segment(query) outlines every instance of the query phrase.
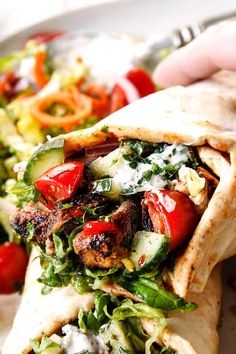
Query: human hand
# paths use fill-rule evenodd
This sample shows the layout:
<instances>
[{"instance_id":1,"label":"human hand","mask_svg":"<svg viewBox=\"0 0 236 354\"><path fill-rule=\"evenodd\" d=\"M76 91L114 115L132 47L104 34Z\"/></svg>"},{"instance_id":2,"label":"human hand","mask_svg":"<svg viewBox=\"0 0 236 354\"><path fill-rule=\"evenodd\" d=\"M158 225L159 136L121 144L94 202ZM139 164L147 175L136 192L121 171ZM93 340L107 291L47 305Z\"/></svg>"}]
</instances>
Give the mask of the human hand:
<instances>
[{"instance_id":1,"label":"human hand","mask_svg":"<svg viewBox=\"0 0 236 354\"><path fill-rule=\"evenodd\" d=\"M161 87L164 88L177 85L186 85L209 76L214 73L222 69L236 71L236 20L232 20L230 21L226 21L209 28L200 36L188 45L176 51L159 64L154 71L153 78L156 84Z\"/></svg>"}]
</instances>

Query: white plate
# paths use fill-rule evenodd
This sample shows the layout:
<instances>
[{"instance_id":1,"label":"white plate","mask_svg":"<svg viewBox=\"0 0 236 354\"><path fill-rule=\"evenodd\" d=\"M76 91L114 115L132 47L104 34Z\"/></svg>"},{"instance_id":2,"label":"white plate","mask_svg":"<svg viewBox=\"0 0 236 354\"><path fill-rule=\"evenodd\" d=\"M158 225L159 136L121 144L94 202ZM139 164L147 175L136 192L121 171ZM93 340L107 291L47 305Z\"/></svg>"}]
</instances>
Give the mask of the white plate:
<instances>
[{"instance_id":1,"label":"white plate","mask_svg":"<svg viewBox=\"0 0 236 354\"><path fill-rule=\"evenodd\" d=\"M144 37L148 35L161 35L166 33L175 27L201 20L210 16L217 15L235 10L235 1L216 0L199 0L194 2L183 0L178 0L178 2L171 0L124 0L120 1L92 6L75 11L34 25L0 42L0 56L22 47L28 37L38 32L43 31L59 30L70 31L76 30L97 32L96 31L114 34L124 32ZM224 290L223 309L219 329L221 342L219 354L233 354L236 350L236 290L229 287L227 281L231 276L235 274L236 266L236 259L231 260L226 262L224 272Z\"/></svg>"}]
</instances>

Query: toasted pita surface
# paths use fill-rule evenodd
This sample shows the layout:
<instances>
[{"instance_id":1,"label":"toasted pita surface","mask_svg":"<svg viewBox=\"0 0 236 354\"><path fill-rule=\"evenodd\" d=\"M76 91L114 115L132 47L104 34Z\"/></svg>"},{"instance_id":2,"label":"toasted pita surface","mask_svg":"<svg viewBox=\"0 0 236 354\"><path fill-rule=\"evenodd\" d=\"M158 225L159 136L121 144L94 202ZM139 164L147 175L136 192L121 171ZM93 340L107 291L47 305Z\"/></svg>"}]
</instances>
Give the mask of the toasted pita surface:
<instances>
[{"instance_id":1,"label":"toasted pita surface","mask_svg":"<svg viewBox=\"0 0 236 354\"><path fill-rule=\"evenodd\" d=\"M120 139L130 138L156 142L178 143L201 147L201 159L220 176L220 182L213 195L186 250L177 260L171 279L175 292L181 296L185 296L189 290L199 292L203 291L210 273L218 262L236 253L236 243L235 239L236 231L236 161L235 157L236 141L236 98L203 89L175 87L148 96L116 112L92 128L82 131L75 132L64 135L66 153L70 154L80 150L106 141L107 134L104 130L114 134ZM229 152L230 162L223 156L223 152Z\"/></svg>"},{"instance_id":2,"label":"toasted pita surface","mask_svg":"<svg viewBox=\"0 0 236 354\"><path fill-rule=\"evenodd\" d=\"M23 354L30 353L32 349L30 342L31 339L40 338L44 335L49 336L57 331L64 325L77 318L79 309L83 308L88 310L94 307L94 299L93 294L89 293L82 295L78 295L71 286L57 289L46 295L41 294L42 285L36 279L41 275L42 271L40 264L37 250L34 250L31 255L30 261L27 272L25 286L20 306L17 313L11 330L3 346L2 354Z\"/></svg>"},{"instance_id":3,"label":"toasted pita surface","mask_svg":"<svg viewBox=\"0 0 236 354\"><path fill-rule=\"evenodd\" d=\"M42 271L38 258L35 259L36 252L34 251L31 258L27 274L24 293L23 293L21 305L15 318L13 326L5 342L2 350L2 354L27 354L31 352L32 348L29 341L34 338L40 339L43 334L49 336L56 332L64 325L77 318L79 308L91 309L94 306L93 295L88 293L82 296L74 292L71 286L59 289L47 295L41 295L41 285L36 281ZM220 270L219 265L214 270L209 280L206 288L202 294L197 294L189 293L187 298L190 301L196 302L199 306L197 310L191 313L186 313L172 312L168 314L168 325L158 342L177 351L178 354L212 354L217 353L218 337L216 330L219 315L221 291ZM144 329L151 335L153 331L153 324L152 320L144 319L142 321Z\"/></svg>"},{"instance_id":4,"label":"toasted pita surface","mask_svg":"<svg viewBox=\"0 0 236 354\"><path fill-rule=\"evenodd\" d=\"M212 92L196 90L192 88L174 87L148 96L127 106L111 115L90 129L70 133L65 135L66 149L68 153L78 150L86 146L92 146L104 140L104 127L121 139L128 138L147 140L154 142L178 143L197 146L203 145L207 143L214 148L221 151L229 151L236 142L236 122L235 118L236 114L236 99L229 96L225 97L219 94Z\"/></svg>"},{"instance_id":5,"label":"toasted pita surface","mask_svg":"<svg viewBox=\"0 0 236 354\"><path fill-rule=\"evenodd\" d=\"M213 75L208 79L192 84L191 87L195 90L207 90L208 92L212 92L220 94L224 96L228 95L226 96L236 97L236 72L232 72L224 70L217 73Z\"/></svg>"},{"instance_id":6,"label":"toasted pita surface","mask_svg":"<svg viewBox=\"0 0 236 354\"><path fill-rule=\"evenodd\" d=\"M220 309L221 287L220 273L221 273L219 264L213 271L209 279L206 287L203 293L199 294L193 293L188 294L187 299L198 304L198 309L191 313L186 314L178 312L173 312L169 315L167 328L164 331L163 338L162 338L164 345L173 349L179 354L216 354L218 351L218 335L216 329L219 317ZM151 335L153 331L153 324L151 320L146 319L142 321L144 329Z\"/></svg>"},{"instance_id":7,"label":"toasted pita surface","mask_svg":"<svg viewBox=\"0 0 236 354\"><path fill-rule=\"evenodd\" d=\"M21 298L19 294L15 293L16 294L8 295L1 295L0 298L0 352L1 354L1 349L6 338L12 326L15 314L19 306Z\"/></svg>"}]
</instances>

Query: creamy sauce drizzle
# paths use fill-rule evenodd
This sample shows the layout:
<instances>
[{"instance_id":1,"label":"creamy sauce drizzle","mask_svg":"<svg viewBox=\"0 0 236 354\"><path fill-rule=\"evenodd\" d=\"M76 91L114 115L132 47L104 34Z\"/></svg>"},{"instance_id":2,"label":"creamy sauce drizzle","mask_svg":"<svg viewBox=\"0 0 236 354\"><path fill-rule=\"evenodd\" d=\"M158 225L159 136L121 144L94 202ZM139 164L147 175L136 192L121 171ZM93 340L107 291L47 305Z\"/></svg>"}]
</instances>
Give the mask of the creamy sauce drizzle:
<instances>
[{"instance_id":1,"label":"creamy sauce drizzle","mask_svg":"<svg viewBox=\"0 0 236 354\"><path fill-rule=\"evenodd\" d=\"M124 159L123 155L121 155L114 167L116 170L113 175L113 180L115 184L119 186L122 190L126 190L132 187L137 186L144 173L151 170L153 163L157 164L161 168L165 166L172 165L182 162L187 162L190 157L190 153L187 147L182 145L174 144L166 147L163 152L159 153L154 153L149 156L148 159L151 163L139 163L135 169L130 167L128 161ZM142 190L146 191L154 189L159 189L163 188L167 185L168 181L160 175L152 175L149 181L142 181ZM122 153L122 147L121 150Z\"/></svg>"}]
</instances>

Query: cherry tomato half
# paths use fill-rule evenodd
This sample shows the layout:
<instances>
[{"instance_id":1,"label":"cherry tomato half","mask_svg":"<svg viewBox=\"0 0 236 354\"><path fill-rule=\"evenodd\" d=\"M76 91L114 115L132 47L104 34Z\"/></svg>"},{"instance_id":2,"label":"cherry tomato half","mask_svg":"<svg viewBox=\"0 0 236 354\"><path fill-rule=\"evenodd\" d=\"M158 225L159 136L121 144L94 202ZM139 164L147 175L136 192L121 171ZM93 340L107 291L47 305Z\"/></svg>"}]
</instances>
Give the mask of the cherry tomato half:
<instances>
[{"instance_id":1,"label":"cherry tomato half","mask_svg":"<svg viewBox=\"0 0 236 354\"><path fill-rule=\"evenodd\" d=\"M140 97L144 97L156 91L155 86L153 82L148 73L144 70L140 68L133 68L126 74L126 78L136 87L140 95Z\"/></svg>"},{"instance_id":2,"label":"cherry tomato half","mask_svg":"<svg viewBox=\"0 0 236 354\"><path fill-rule=\"evenodd\" d=\"M120 231L120 230L116 223L109 221L108 222L100 220L96 220L98 221L90 221L86 222L83 226L83 232L84 236L91 236L109 232L110 233L116 233Z\"/></svg>"},{"instance_id":3,"label":"cherry tomato half","mask_svg":"<svg viewBox=\"0 0 236 354\"><path fill-rule=\"evenodd\" d=\"M111 95L111 100L110 109L111 113L116 111L124 107L124 106L128 105L128 102L125 93L121 87L117 84L113 87Z\"/></svg>"},{"instance_id":4,"label":"cherry tomato half","mask_svg":"<svg viewBox=\"0 0 236 354\"><path fill-rule=\"evenodd\" d=\"M152 80L147 72L141 68L134 68L127 72L125 76L125 78L129 80L131 84L133 84L137 91L138 91L140 98L144 97L156 91L155 86ZM128 104L128 100L127 99L126 94L122 87L120 87L118 83L113 88L111 95L111 112L113 112L127 105Z\"/></svg>"},{"instance_id":5,"label":"cherry tomato half","mask_svg":"<svg viewBox=\"0 0 236 354\"><path fill-rule=\"evenodd\" d=\"M146 192L144 196L145 196L145 202L148 206L149 212L150 217L154 227L154 231L160 233L165 234L171 238L170 250L172 250L179 246L189 237L196 227L198 222L198 218L196 210L193 203L191 201L185 194L177 191L165 190L161 190L157 192Z\"/></svg>"},{"instance_id":6,"label":"cherry tomato half","mask_svg":"<svg viewBox=\"0 0 236 354\"><path fill-rule=\"evenodd\" d=\"M82 184L83 178L84 162L68 162L54 167L42 174L34 183L36 188L42 195L46 200L50 207L54 205L58 202L68 199L74 195L78 189Z\"/></svg>"},{"instance_id":7,"label":"cherry tomato half","mask_svg":"<svg viewBox=\"0 0 236 354\"><path fill-rule=\"evenodd\" d=\"M28 258L25 251L21 246L14 243L6 242L0 246L0 294L8 294L16 292L23 285L25 276L26 269L28 261Z\"/></svg>"}]
</instances>

